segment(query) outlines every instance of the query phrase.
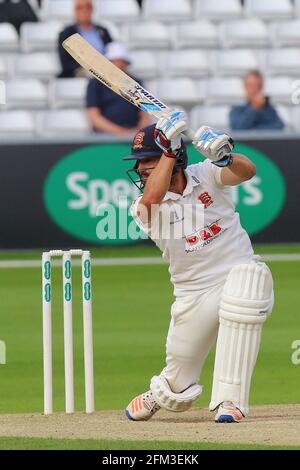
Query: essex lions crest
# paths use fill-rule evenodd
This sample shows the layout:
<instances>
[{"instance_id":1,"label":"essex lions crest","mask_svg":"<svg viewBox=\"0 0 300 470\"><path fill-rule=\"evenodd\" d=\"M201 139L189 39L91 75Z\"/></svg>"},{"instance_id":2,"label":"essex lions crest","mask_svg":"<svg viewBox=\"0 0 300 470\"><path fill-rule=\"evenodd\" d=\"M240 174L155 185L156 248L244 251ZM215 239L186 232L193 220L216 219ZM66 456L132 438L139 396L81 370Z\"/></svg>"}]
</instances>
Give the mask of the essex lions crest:
<instances>
[{"instance_id":1,"label":"essex lions crest","mask_svg":"<svg viewBox=\"0 0 300 470\"><path fill-rule=\"evenodd\" d=\"M143 142L145 135L145 133L141 131L140 133L139 131L135 137L133 144L133 150L138 150L143 148Z\"/></svg>"}]
</instances>

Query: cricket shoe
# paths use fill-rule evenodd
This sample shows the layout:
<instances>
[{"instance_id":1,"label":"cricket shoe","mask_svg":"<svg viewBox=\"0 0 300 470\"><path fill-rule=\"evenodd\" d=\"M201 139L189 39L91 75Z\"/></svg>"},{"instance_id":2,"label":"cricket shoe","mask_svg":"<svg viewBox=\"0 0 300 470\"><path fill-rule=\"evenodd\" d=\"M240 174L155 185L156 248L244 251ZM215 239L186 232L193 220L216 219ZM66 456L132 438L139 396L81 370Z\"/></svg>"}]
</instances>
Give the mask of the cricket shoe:
<instances>
[{"instance_id":1,"label":"cricket shoe","mask_svg":"<svg viewBox=\"0 0 300 470\"><path fill-rule=\"evenodd\" d=\"M226 401L224 402L223 402L219 405L217 413L215 417L215 422L218 423L235 423L240 422L243 418L244 416L237 406L236 407L232 402L228 402Z\"/></svg>"},{"instance_id":2,"label":"cricket shoe","mask_svg":"<svg viewBox=\"0 0 300 470\"><path fill-rule=\"evenodd\" d=\"M159 411L160 407L155 400L151 391L148 391L134 398L129 404L125 410L125 413L129 420L138 421L146 421L150 419L157 411Z\"/></svg>"}]
</instances>

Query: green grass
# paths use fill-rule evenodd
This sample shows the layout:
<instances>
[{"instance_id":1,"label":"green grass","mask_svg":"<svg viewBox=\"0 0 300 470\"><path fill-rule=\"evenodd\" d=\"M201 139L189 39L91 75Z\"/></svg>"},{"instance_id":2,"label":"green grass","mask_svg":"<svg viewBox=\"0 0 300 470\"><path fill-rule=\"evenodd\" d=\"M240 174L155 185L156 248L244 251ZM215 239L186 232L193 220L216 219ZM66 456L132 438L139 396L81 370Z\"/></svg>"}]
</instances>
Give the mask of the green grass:
<instances>
[{"instance_id":1,"label":"green grass","mask_svg":"<svg viewBox=\"0 0 300 470\"><path fill-rule=\"evenodd\" d=\"M299 450L300 448L295 446L274 446L233 444L201 443L162 441L131 441L87 440L48 439L26 438L11 438L0 438L0 450Z\"/></svg>"},{"instance_id":2,"label":"green grass","mask_svg":"<svg viewBox=\"0 0 300 470\"><path fill-rule=\"evenodd\" d=\"M93 268L93 302L96 398L97 409L122 409L132 396L148 387L150 377L161 370L164 364L165 339L168 326L170 305L172 301L172 291L166 266L111 266ZM1 389L0 412L5 413L41 411L43 390L42 375L42 327L40 270L34 269L0 269L1 327L0 339L7 343L7 365L1 366ZM251 397L252 404L283 403L299 402L299 368L291 363L291 343L300 337L300 331L298 314L300 262L271 262L270 266L274 274L276 293L276 302L273 314L265 326L261 351L254 376ZM53 314L54 318L54 391L56 411L64 409L63 332L61 294L61 273L59 268L53 270L54 290ZM80 268L74 268L74 320L76 404L77 409L84 409L84 390L82 348L82 320L80 298ZM204 386L204 392L199 401L199 407L208 406L211 385L213 358L212 353L208 359L200 381Z\"/></svg>"},{"instance_id":3,"label":"green grass","mask_svg":"<svg viewBox=\"0 0 300 470\"><path fill-rule=\"evenodd\" d=\"M96 409L123 409L134 395L147 389L151 377L163 368L165 357L165 340L168 327L170 306L173 299L167 266L119 266L97 267L93 268L93 301ZM43 408L41 279L39 268L0 270L1 325L0 340L5 341L7 349L7 364L0 366L0 382L1 390L0 413L41 412ZM300 262L271 262L270 266L274 275L276 300L274 312L264 327L261 350L252 383L251 404L299 403L300 367L291 364L292 342L300 338L299 309L299 294ZM63 324L61 294L61 270L56 267L53 271L54 293L53 311L54 359L54 403L56 411L64 411ZM124 449L154 448L155 443L110 442L94 441L62 441L35 439L8 439L0 438L0 448L69 448ZM84 409L84 391L82 321L80 290L80 268L74 268L74 321L76 410ZM133 248L114 250L94 250L92 256L155 256L158 252L151 247L138 247L135 252ZM205 391L198 402L198 407L206 407L209 402L212 378L213 351L208 358L201 379ZM299 246L266 247L258 247L257 252L281 253L300 252ZM186 449L210 448L215 444L181 444ZM25 253L6 254L7 258L31 259L33 254ZM170 449L177 449L179 444L168 444ZM221 448L216 444L214 448Z\"/></svg>"}]
</instances>

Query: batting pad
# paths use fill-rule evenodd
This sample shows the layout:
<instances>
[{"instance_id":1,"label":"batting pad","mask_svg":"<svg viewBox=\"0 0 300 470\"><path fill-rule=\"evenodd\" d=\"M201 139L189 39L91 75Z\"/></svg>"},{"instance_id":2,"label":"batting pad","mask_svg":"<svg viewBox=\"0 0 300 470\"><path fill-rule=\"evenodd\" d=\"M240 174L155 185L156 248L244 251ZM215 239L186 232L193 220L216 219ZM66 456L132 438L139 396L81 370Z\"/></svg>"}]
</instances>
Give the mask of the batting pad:
<instances>
[{"instance_id":1,"label":"batting pad","mask_svg":"<svg viewBox=\"0 0 300 470\"><path fill-rule=\"evenodd\" d=\"M248 404L251 378L259 350L262 326L267 317L271 312L273 305L273 282L270 270L264 263L253 262L248 264L237 265L230 271L222 293L219 312L220 322L215 360L215 364L212 395L210 410L215 410L222 401L232 401L245 416L249 412Z\"/></svg>"},{"instance_id":2,"label":"batting pad","mask_svg":"<svg viewBox=\"0 0 300 470\"><path fill-rule=\"evenodd\" d=\"M192 405L201 394L202 392L202 387L196 384L192 385L187 389L181 393L175 393L171 390L167 381L164 377L160 376L154 376L151 380L150 388L153 394L155 401L163 408L173 412L182 412L190 409Z\"/></svg>"}]
</instances>

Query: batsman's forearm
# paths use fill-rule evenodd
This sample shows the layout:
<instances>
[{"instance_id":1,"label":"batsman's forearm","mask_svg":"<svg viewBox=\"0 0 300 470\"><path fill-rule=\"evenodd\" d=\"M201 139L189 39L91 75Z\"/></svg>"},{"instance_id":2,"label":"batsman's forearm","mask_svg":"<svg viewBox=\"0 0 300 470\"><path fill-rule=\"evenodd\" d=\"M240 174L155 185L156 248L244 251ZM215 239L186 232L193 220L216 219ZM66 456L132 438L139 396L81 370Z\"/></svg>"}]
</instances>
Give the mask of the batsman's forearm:
<instances>
[{"instance_id":1,"label":"batsman's forearm","mask_svg":"<svg viewBox=\"0 0 300 470\"><path fill-rule=\"evenodd\" d=\"M167 156L162 155L157 166L152 172L146 184L143 197L142 199L144 204L148 205L155 204L160 204L169 188L175 163L175 159L166 157Z\"/></svg>"},{"instance_id":2,"label":"batsman's forearm","mask_svg":"<svg viewBox=\"0 0 300 470\"><path fill-rule=\"evenodd\" d=\"M246 157L240 154L232 154L233 159L231 165L222 168L221 175L221 181L223 185L227 185L232 186L240 184L250 179L255 176L256 172L256 166Z\"/></svg>"},{"instance_id":3,"label":"batsman's forearm","mask_svg":"<svg viewBox=\"0 0 300 470\"><path fill-rule=\"evenodd\" d=\"M239 154L232 154L233 158L233 162L232 163L228 168L228 170L238 177L246 181L247 180L253 177L256 173L256 167L248 158L243 155Z\"/></svg>"}]
</instances>

